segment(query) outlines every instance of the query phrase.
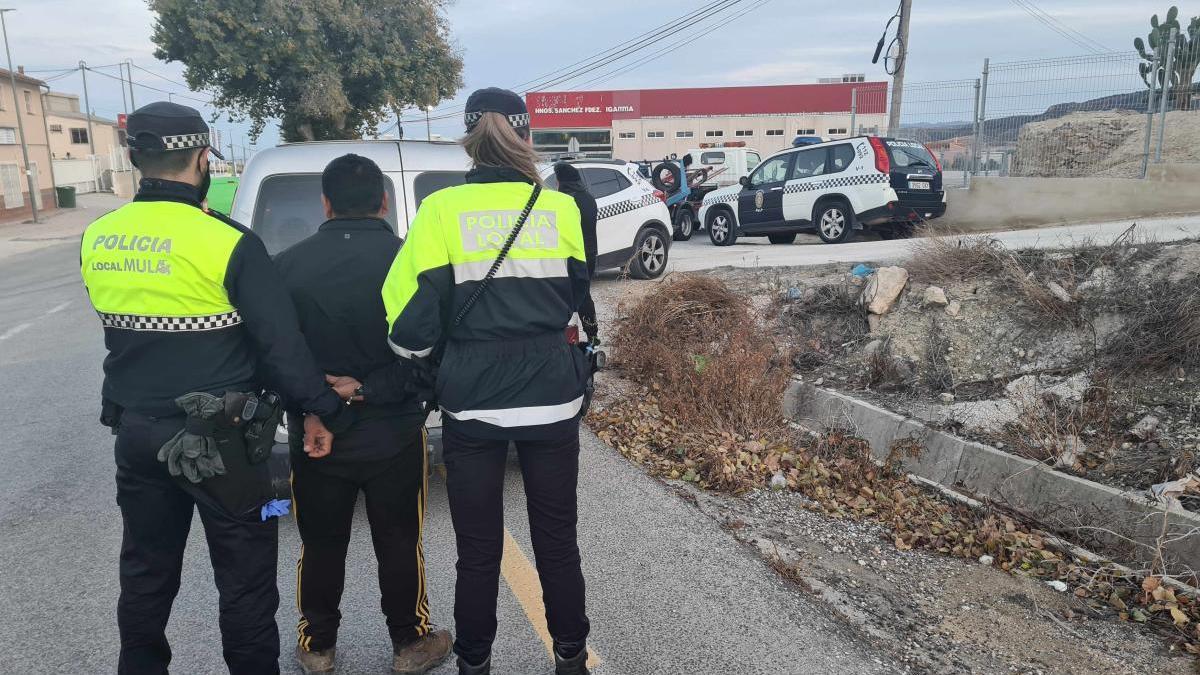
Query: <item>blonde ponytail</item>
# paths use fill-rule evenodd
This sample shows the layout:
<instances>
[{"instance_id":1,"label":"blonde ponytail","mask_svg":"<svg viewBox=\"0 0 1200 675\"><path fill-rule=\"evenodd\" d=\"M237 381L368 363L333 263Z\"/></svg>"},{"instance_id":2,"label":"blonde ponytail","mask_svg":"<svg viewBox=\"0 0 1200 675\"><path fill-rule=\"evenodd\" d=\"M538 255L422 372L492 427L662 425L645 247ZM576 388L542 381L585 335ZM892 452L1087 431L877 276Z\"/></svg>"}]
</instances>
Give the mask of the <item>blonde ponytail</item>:
<instances>
[{"instance_id":1,"label":"blonde ponytail","mask_svg":"<svg viewBox=\"0 0 1200 675\"><path fill-rule=\"evenodd\" d=\"M537 167L539 157L530 144L517 133L504 115L493 112L485 112L461 143L476 167L509 167L516 170L536 184L542 184Z\"/></svg>"}]
</instances>

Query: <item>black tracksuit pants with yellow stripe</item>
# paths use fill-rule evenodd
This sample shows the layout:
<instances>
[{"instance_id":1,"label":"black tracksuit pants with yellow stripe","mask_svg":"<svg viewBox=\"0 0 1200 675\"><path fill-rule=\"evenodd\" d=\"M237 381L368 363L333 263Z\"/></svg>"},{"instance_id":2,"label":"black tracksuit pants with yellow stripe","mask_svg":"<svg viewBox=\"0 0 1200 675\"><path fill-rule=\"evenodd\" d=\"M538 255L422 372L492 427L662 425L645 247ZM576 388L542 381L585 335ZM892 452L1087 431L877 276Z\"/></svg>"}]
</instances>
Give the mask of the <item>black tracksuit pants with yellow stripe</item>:
<instances>
[{"instance_id":1,"label":"black tracksuit pants with yellow stripe","mask_svg":"<svg viewBox=\"0 0 1200 675\"><path fill-rule=\"evenodd\" d=\"M431 631L421 536L426 502L426 457L423 428L408 419L376 418L336 437L330 457L313 460L300 452L293 432L292 475L293 503L302 544L297 570L298 641L301 647L312 652L335 646L341 615L339 606L344 587L346 559L357 496L362 491L378 566L382 610L393 642L403 645Z\"/></svg>"}]
</instances>

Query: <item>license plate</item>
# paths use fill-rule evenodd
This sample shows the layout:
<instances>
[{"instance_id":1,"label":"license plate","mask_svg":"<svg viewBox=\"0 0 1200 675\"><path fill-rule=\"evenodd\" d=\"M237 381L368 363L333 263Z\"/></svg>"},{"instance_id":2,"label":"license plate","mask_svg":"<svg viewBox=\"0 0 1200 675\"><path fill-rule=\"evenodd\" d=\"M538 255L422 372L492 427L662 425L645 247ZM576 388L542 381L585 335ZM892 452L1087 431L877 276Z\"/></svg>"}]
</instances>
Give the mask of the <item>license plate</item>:
<instances>
[{"instance_id":1,"label":"license plate","mask_svg":"<svg viewBox=\"0 0 1200 675\"><path fill-rule=\"evenodd\" d=\"M909 181L908 185L910 190L931 190L931 183L927 182L917 181Z\"/></svg>"}]
</instances>

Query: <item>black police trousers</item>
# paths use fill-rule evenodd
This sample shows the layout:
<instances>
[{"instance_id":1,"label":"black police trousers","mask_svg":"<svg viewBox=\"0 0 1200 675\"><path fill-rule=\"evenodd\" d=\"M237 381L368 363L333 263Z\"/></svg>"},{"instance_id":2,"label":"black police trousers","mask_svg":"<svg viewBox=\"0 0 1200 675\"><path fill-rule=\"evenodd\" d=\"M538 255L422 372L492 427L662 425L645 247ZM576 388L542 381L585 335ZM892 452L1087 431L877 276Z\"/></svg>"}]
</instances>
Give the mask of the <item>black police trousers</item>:
<instances>
[{"instance_id":1,"label":"black police trousers","mask_svg":"<svg viewBox=\"0 0 1200 675\"><path fill-rule=\"evenodd\" d=\"M334 439L331 456L313 460L294 448L292 455L292 485L294 510L303 546L297 565L298 645L308 651L322 651L335 645L341 617L339 607L344 588L347 553L358 494L363 493L376 558L382 608L393 643L401 646L431 632L430 613L425 583L422 531L426 505L426 454L423 428L405 420L372 419L367 430L359 425ZM392 456L380 459L355 459L354 454L378 449L382 443L392 450Z\"/></svg>"},{"instance_id":2,"label":"black police trousers","mask_svg":"<svg viewBox=\"0 0 1200 675\"><path fill-rule=\"evenodd\" d=\"M279 637L275 616L278 605L277 577L277 518L262 522L258 513L233 516L201 489L169 475L165 464L156 459L159 448L183 427L185 417L153 418L126 411L121 418L115 446L117 497L123 520L123 536L120 557L120 593L117 614L121 643L118 670L120 674L167 673L172 653L164 633L174 598L179 590L184 554L194 510L198 510L204 528L219 596L219 622L225 661L232 675L256 675L278 673ZM197 672L195 665L182 668L186 672Z\"/></svg>"},{"instance_id":3,"label":"black police trousers","mask_svg":"<svg viewBox=\"0 0 1200 675\"><path fill-rule=\"evenodd\" d=\"M455 652L473 665L484 660L490 653L497 629L497 599L504 542L503 491L509 441L477 438L461 432L451 423L444 427L443 442L448 498L456 538L458 557L454 614L456 631ZM577 541L577 490L579 451L578 424L571 425L560 437L547 440L515 440L524 483L532 543L546 611L548 629L560 654L571 657L583 648L590 628L585 611L585 586Z\"/></svg>"}]
</instances>

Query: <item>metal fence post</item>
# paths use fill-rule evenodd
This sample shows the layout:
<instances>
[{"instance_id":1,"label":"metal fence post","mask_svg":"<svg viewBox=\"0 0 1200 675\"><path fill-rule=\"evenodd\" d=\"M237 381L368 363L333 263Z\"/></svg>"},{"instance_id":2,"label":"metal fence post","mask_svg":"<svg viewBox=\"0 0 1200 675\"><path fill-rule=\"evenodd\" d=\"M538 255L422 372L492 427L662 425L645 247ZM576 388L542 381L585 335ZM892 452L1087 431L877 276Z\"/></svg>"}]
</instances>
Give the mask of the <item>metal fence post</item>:
<instances>
[{"instance_id":1,"label":"metal fence post","mask_svg":"<svg viewBox=\"0 0 1200 675\"><path fill-rule=\"evenodd\" d=\"M1169 43L1164 70L1164 80L1160 103L1160 123L1155 158L1155 163L1161 163L1166 124L1167 102L1172 93L1171 80L1174 67L1174 60L1178 35L1178 28L1173 28L1170 34ZM1190 83L1186 84L1190 89Z\"/></svg>"},{"instance_id":2,"label":"metal fence post","mask_svg":"<svg viewBox=\"0 0 1200 675\"><path fill-rule=\"evenodd\" d=\"M1146 130L1143 153L1141 175L1143 179L1147 177L1151 145L1155 105L1155 95L1160 61L1161 51L1156 49L1151 72L1152 77L1149 84Z\"/></svg>"},{"instance_id":3,"label":"metal fence post","mask_svg":"<svg viewBox=\"0 0 1200 675\"><path fill-rule=\"evenodd\" d=\"M852 88L851 95L851 116L850 133L852 137L858 134L857 119L857 88Z\"/></svg>"},{"instance_id":4,"label":"metal fence post","mask_svg":"<svg viewBox=\"0 0 1200 675\"><path fill-rule=\"evenodd\" d=\"M979 78L976 78L974 86L974 108L972 116L973 124L972 150L970 163L966 171L967 176L972 174L978 170L979 150L980 133L979 118L979 111L981 87L981 82ZM964 176L964 186L967 184L966 176Z\"/></svg>"},{"instance_id":5,"label":"metal fence post","mask_svg":"<svg viewBox=\"0 0 1200 675\"><path fill-rule=\"evenodd\" d=\"M985 58L981 81L981 86L979 104L979 137L983 150L984 174L987 175L987 164L988 166L986 135L986 108L990 66L990 58Z\"/></svg>"}]
</instances>

